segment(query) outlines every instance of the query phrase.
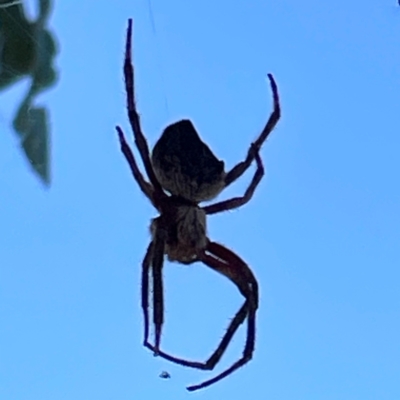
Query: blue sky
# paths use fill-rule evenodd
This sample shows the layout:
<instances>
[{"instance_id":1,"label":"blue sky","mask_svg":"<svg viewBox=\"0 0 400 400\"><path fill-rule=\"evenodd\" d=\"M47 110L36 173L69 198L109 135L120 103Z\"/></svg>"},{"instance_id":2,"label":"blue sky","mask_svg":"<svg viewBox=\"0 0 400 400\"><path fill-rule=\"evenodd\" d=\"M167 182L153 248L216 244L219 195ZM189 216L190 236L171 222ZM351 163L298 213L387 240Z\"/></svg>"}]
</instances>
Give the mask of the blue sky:
<instances>
[{"instance_id":1,"label":"blue sky","mask_svg":"<svg viewBox=\"0 0 400 400\"><path fill-rule=\"evenodd\" d=\"M400 197L399 180L400 112L400 10L394 1L217 1L152 0L155 30L150 19L149 0L102 2L56 2L50 24L59 41L60 53L57 62L61 77L56 87L40 96L39 102L51 109L53 168L53 185L46 191L30 172L9 124L28 85L25 81L0 96L0 269L0 398L9 400L82 399L224 399L400 399L400 350ZM135 183L119 148L114 126L121 123L131 139L126 113L122 69L127 18L134 18L134 51L138 105L147 139L153 146L164 126L185 116L193 120L202 137L229 168L244 157L250 143L261 130L271 110L271 93L265 77L273 72L281 95L282 119L261 152L268 172L251 202L240 210L209 217L209 236L231 248L247 261L258 278L261 292L255 357L248 365L216 385L196 393L187 393L184 386L202 381L213 374L173 365L152 355L142 347L142 318L139 298L141 261L149 240L148 224L156 214ZM199 263L191 266L165 264L166 320L162 345L164 349L184 357L205 361L243 300L233 284ZM244 336L242 328L216 371L232 363L242 352ZM221 195L221 199L243 193L252 171ZM170 372L171 380L158 378L163 370Z\"/></svg>"}]
</instances>

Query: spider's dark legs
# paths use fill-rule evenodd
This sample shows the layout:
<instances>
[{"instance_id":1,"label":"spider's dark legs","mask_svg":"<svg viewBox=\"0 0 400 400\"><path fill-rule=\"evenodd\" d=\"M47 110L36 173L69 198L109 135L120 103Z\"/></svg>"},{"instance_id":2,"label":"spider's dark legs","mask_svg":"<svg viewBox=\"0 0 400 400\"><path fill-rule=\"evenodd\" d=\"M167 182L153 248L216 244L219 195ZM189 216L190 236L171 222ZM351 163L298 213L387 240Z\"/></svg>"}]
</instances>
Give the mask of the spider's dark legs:
<instances>
[{"instance_id":1,"label":"spider's dark legs","mask_svg":"<svg viewBox=\"0 0 400 400\"><path fill-rule=\"evenodd\" d=\"M236 255L231 251L216 243L210 241L206 251L211 254L204 253L198 259L211 268L221 273L233 281L246 299L244 303L230 323L221 341L216 349L206 362L195 362L172 356L160 350L158 351L158 355L170 361L185 366L205 370L212 370L219 361L226 350L235 333L248 315L248 330L245 348L242 357L230 367L215 377L198 385L191 386L186 389L191 391L203 388L212 384L222 379L239 368L250 360L254 349L255 333L255 315L258 305L258 286L254 276L247 265ZM156 351L154 346L148 345L151 350Z\"/></svg>"},{"instance_id":2,"label":"spider's dark legs","mask_svg":"<svg viewBox=\"0 0 400 400\"><path fill-rule=\"evenodd\" d=\"M240 177L249 167L255 157L255 155L260 149L262 145L274 128L280 118L280 108L278 91L277 86L272 74L268 74L269 79L273 95L273 99L274 107L273 111L268 120L263 130L260 135L257 139L252 145L249 150L246 158L244 161L239 163L228 172L225 178L225 186L227 186Z\"/></svg>"},{"instance_id":3,"label":"spider's dark legs","mask_svg":"<svg viewBox=\"0 0 400 400\"><path fill-rule=\"evenodd\" d=\"M129 19L127 32L126 43L124 69L125 82L127 97L127 104L129 119L134 135L136 145L143 160L143 163L147 174L152 184L157 192L162 192L161 186L156 177L151 163L148 145L146 140L142 132L140 124L139 115L136 108L136 104L134 86L134 71L132 61L132 54L131 50L132 44L132 19Z\"/></svg>"},{"instance_id":4,"label":"spider's dark legs","mask_svg":"<svg viewBox=\"0 0 400 400\"><path fill-rule=\"evenodd\" d=\"M147 182L144 178L139 169L131 149L127 143L122 130L119 126L116 127L118 134L122 153L123 153L131 169L131 171L135 179L143 193L147 196L153 205L156 206L153 196L153 189L152 185Z\"/></svg>"},{"instance_id":5,"label":"spider's dark legs","mask_svg":"<svg viewBox=\"0 0 400 400\"><path fill-rule=\"evenodd\" d=\"M155 330L155 343L153 351L157 355L159 351L161 337L162 327L164 320L164 305L163 282L162 273L164 254L165 239L161 230L157 230L154 240L154 248L152 260L153 291L153 319Z\"/></svg>"},{"instance_id":6,"label":"spider's dark legs","mask_svg":"<svg viewBox=\"0 0 400 400\"><path fill-rule=\"evenodd\" d=\"M248 305L246 301L236 314L230 323L222 339L217 348L209 358L206 362L200 362L187 360L177 357L171 355L160 350L156 354L167 360L184 366L204 370L212 370L221 358L233 337L236 331L243 322L247 315L248 311ZM144 345L156 353L156 347L148 343Z\"/></svg>"},{"instance_id":7,"label":"spider's dark legs","mask_svg":"<svg viewBox=\"0 0 400 400\"><path fill-rule=\"evenodd\" d=\"M145 346L148 342L149 330L149 315L148 317L149 304L148 300L149 294L149 272L153 255L153 251L154 245L152 241L148 247L144 258L142 264L142 280L141 297L142 307L144 319L144 338L143 342Z\"/></svg>"},{"instance_id":8,"label":"spider's dark legs","mask_svg":"<svg viewBox=\"0 0 400 400\"><path fill-rule=\"evenodd\" d=\"M224 371L216 376L199 384L188 386L187 389L189 391L193 391L201 389L209 386L223 379L244 365L251 360L254 351L255 339L255 310L251 309L247 301L242 308L246 307L246 315L248 312L248 318L247 337L245 347L241 358Z\"/></svg>"},{"instance_id":9,"label":"spider's dark legs","mask_svg":"<svg viewBox=\"0 0 400 400\"><path fill-rule=\"evenodd\" d=\"M143 343L145 347L149 348L157 355L158 355L162 329L164 309L163 286L162 274L164 251L164 240L161 233L156 232L155 237L148 247L142 265L142 289L141 293L143 314L144 318L144 339ZM150 268L152 272L153 302L153 321L155 329L155 346L151 345L148 340L149 334L149 314L148 316L149 304L148 300L149 296L149 276Z\"/></svg>"},{"instance_id":10,"label":"spider's dark legs","mask_svg":"<svg viewBox=\"0 0 400 400\"><path fill-rule=\"evenodd\" d=\"M264 168L258 151L256 151L255 156L257 167L256 171L250 184L246 190L243 196L230 199L203 207L203 209L207 215L214 214L220 212L229 210L240 207L250 201L254 193L256 188L260 182L264 174Z\"/></svg>"},{"instance_id":11,"label":"spider's dark legs","mask_svg":"<svg viewBox=\"0 0 400 400\"><path fill-rule=\"evenodd\" d=\"M258 306L258 284L252 272L245 262L234 253L220 244L211 241L206 249L212 256L204 254L202 261L211 268L224 275L234 282L240 291L246 299L245 303L236 315L221 342L220 347L226 336L231 332L231 337L227 340L226 347L238 327L247 315L247 334L245 346L241 358L224 371L213 378L196 385L186 387L190 391L194 391L206 387L215 383L229 375L251 360L254 351L255 341L255 335L256 313ZM237 319L237 327L232 323ZM244 313L243 317L238 315L242 312ZM222 356L221 354L218 359Z\"/></svg>"}]
</instances>

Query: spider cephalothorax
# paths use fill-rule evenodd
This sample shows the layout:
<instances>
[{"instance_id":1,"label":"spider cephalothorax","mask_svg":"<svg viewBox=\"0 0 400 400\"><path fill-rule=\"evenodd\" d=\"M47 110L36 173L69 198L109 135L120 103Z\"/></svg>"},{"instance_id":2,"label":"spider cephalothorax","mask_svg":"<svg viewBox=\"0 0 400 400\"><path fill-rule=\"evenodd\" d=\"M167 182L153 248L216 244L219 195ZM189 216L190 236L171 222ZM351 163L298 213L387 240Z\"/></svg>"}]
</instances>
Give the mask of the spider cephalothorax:
<instances>
[{"instance_id":1,"label":"spider cephalothorax","mask_svg":"<svg viewBox=\"0 0 400 400\"><path fill-rule=\"evenodd\" d=\"M142 264L142 306L144 318L144 345L158 355L177 364L204 370L212 370L221 358L239 326L247 319L247 334L245 346L241 358L228 368L216 376L200 384L188 387L188 390L196 390L210 385L226 377L251 359L254 350L256 313L258 306L258 286L255 277L245 262L230 250L208 239L205 216L240 207L250 200L264 173L262 162L259 153L260 148L280 118L280 110L277 87L272 75L268 74L273 94L274 109L260 135L250 147L245 159L227 172L224 169L224 163L216 158L207 145L202 142L191 121L182 120L167 127L156 144L151 155L140 125L139 117L136 107L134 88L134 75L131 52L132 20L129 20L127 34L124 70L129 120L134 134L134 138L150 182L146 181L139 169L133 154L125 139L122 129L117 127L121 148L130 166L132 173L140 188L161 215L152 220L150 228L152 238ZM164 310L162 268L165 255L172 261L188 264L199 261L230 279L237 287L246 300L232 320L217 348L205 362L196 362L173 356L161 350L160 345ZM255 159L257 169L243 196L237 197L203 207L199 206L200 202L212 199L244 173ZM153 321L155 329L155 338L154 345L149 342L149 282L150 272L153 289Z\"/></svg>"}]
</instances>

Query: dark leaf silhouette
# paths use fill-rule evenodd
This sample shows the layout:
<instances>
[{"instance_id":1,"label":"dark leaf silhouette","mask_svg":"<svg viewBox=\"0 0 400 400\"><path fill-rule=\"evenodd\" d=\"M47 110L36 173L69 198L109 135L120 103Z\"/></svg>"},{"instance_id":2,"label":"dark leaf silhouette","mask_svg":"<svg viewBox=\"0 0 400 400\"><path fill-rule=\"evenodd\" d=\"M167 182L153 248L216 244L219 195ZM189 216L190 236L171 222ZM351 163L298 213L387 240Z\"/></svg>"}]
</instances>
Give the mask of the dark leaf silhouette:
<instances>
[{"instance_id":1,"label":"dark leaf silhouette","mask_svg":"<svg viewBox=\"0 0 400 400\"><path fill-rule=\"evenodd\" d=\"M13 122L13 128L20 138L22 148L32 168L46 185L50 185L50 155L49 120L47 110L34 104L37 94L53 85L57 79L57 74L53 66L54 58L57 52L56 42L51 33L45 28L48 18L51 4L51 0L39 0L39 15L35 21L27 20L21 3L0 0L0 90L4 90L20 80L27 77L31 78L31 84L15 115Z\"/></svg>"}]
</instances>

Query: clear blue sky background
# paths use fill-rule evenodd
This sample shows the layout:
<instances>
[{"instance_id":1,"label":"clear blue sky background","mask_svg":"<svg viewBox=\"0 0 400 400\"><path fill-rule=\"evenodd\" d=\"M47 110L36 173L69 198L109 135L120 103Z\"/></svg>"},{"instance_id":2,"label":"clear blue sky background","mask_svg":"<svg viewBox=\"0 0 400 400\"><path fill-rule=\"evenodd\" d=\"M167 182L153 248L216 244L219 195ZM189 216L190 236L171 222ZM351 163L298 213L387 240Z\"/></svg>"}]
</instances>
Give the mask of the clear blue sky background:
<instances>
[{"instance_id":1,"label":"clear blue sky background","mask_svg":"<svg viewBox=\"0 0 400 400\"><path fill-rule=\"evenodd\" d=\"M399 184L400 110L400 10L394 0L214 1L152 0L155 32L149 14L149 0L119 1L56 2L50 25L58 38L61 51L57 60L60 76L59 85L39 98L52 112L53 185L46 191L30 172L9 124L29 82L23 82L1 96L0 205L0 398L5 400L168 399L305 399L400 399L400 193ZM138 104L149 143L153 145L166 125L185 116L192 119L205 141L229 167L245 157L248 144L257 137L271 110L271 93L265 77L269 71L275 75L281 97L283 119L261 151L268 172L251 203L239 210L209 218L209 236L231 248L247 261L259 280L261 295L255 356L248 365L214 386L194 394L187 393L184 386L202 381L213 374L177 366L155 357L142 346L142 318L140 304L140 264L149 240L148 224L155 213L134 182L118 144L114 126L120 122L131 139L126 113L122 69L125 34L128 16L134 18L134 46ZM229 281L200 264L188 266L165 264L166 314L163 348L175 354L204 361L217 344L243 298ZM229 365L242 352L244 332L239 333L217 370ZM225 198L243 192L254 169L220 197ZM169 381L158 378L163 369L171 374Z\"/></svg>"}]
</instances>

